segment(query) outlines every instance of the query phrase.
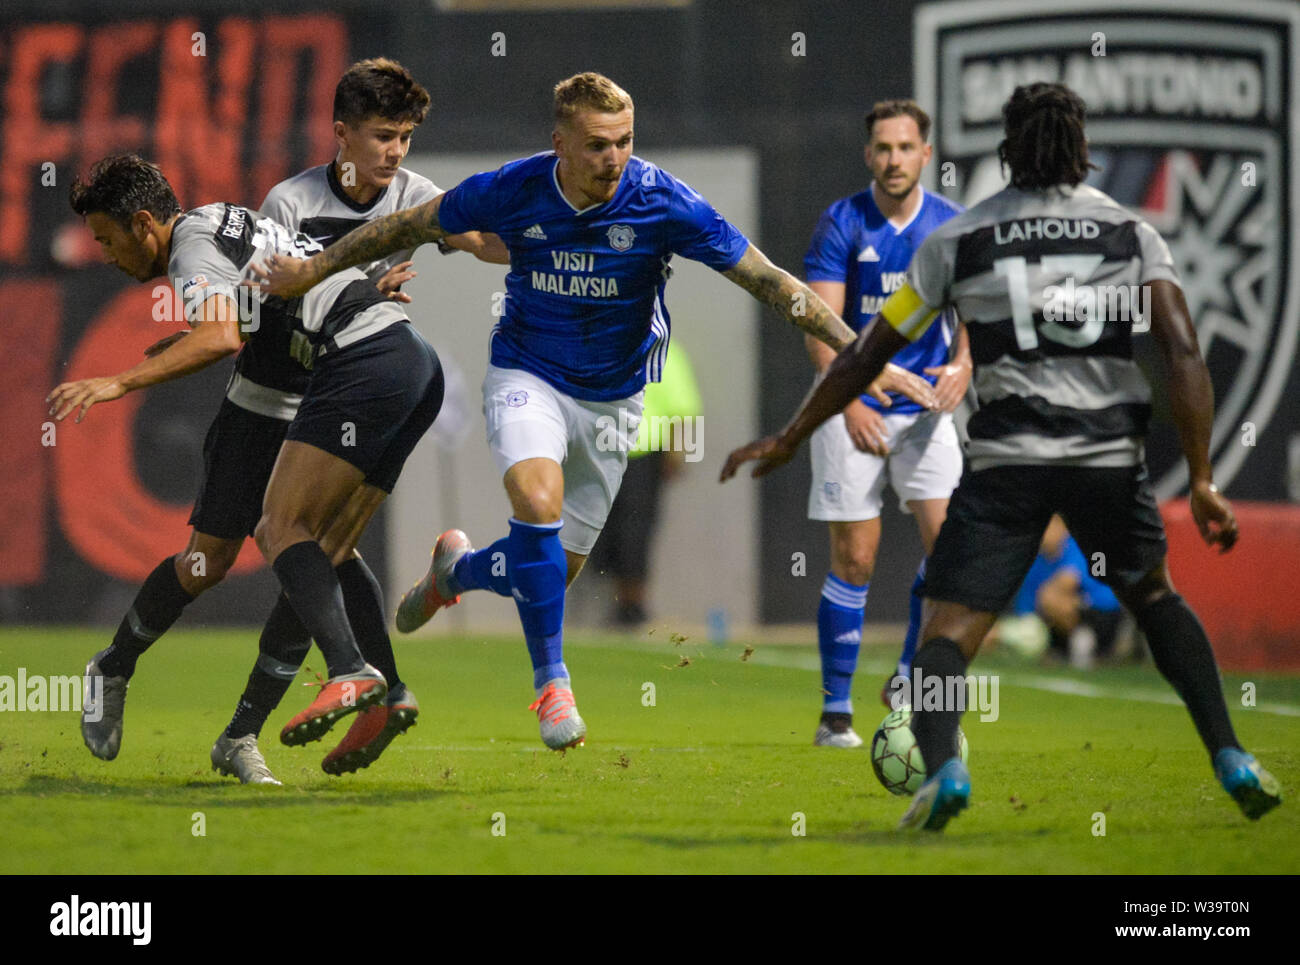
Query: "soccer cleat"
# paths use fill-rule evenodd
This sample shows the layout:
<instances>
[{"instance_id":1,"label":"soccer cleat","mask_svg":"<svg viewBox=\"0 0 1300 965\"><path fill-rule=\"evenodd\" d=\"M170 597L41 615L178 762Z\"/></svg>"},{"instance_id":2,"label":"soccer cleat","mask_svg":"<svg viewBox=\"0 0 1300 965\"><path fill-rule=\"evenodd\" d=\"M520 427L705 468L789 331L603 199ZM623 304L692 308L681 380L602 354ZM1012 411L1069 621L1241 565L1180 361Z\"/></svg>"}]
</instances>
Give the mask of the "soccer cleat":
<instances>
[{"instance_id":1,"label":"soccer cleat","mask_svg":"<svg viewBox=\"0 0 1300 965\"><path fill-rule=\"evenodd\" d=\"M370 707L360 713L339 745L322 760L322 770L331 775L338 775L367 767L376 761L395 737L403 733L417 722L419 710L418 703L409 689L404 684L388 694L383 703Z\"/></svg>"},{"instance_id":2,"label":"soccer cleat","mask_svg":"<svg viewBox=\"0 0 1300 965\"><path fill-rule=\"evenodd\" d=\"M223 732L214 744L210 755L212 769L226 776L236 776L242 784L265 784L278 786L282 783L272 775L257 745L257 737L252 734L232 739Z\"/></svg>"},{"instance_id":3,"label":"soccer cleat","mask_svg":"<svg viewBox=\"0 0 1300 965\"><path fill-rule=\"evenodd\" d=\"M98 660L108 651L104 650L96 654L85 668L81 728L84 742L93 755L109 762L119 754L122 735L125 694L130 683L125 676L106 677L99 668ZM92 686L92 679L99 680L99 688Z\"/></svg>"},{"instance_id":4,"label":"soccer cleat","mask_svg":"<svg viewBox=\"0 0 1300 965\"><path fill-rule=\"evenodd\" d=\"M1215 756L1214 761L1215 772L1223 787L1236 801L1245 815L1252 820L1257 820L1282 801L1280 784L1275 777L1261 767L1253 756L1235 748L1221 748Z\"/></svg>"},{"instance_id":5,"label":"soccer cleat","mask_svg":"<svg viewBox=\"0 0 1300 965\"><path fill-rule=\"evenodd\" d=\"M301 745L320 739L342 717L364 709L382 700L387 692L387 686L381 673L367 663L360 672L331 677L322 687L315 700L303 711L290 720L281 731L280 739L283 744L291 746Z\"/></svg>"},{"instance_id":6,"label":"soccer cleat","mask_svg":"<svg viewBox=\"0 0 1300 965\"><path fill-rule=\"evenodd\" d=\"M541 740L549 749L558 750L585 744L586 726L576 709L573 693L568 685L569 681L556 679L547 683L541 693L528 709L536 711L539 719Z\"/></svg>"},{"instance_id":7,"label":"soccer cleat","mask_svg":"<svg viewBox=\"0 0 1300 965\"><path fill-rule=\"evenodd\" d=\"M943 764L934 776L927 780L917 792L911 805L898 825L898 830L922 830L941 831L949 820L968 806L971 787L969 772L959 757L953 757Z\"/></svg>"},{"instance_id":8,"label":"soccer cleat","mask_svg":"<svg viewBox=\"0 0 1300 965\"><path fill-rule=\"evenodd\" d=\"M814 737L814 746L826 746L849 749L860 747L864 744L863 740L852 728L852 715L845 713L829 713L823 712Z\"/></svg>"},{"instance_id":9,"label":"soccer cleat","mask_svg":"<svg viewBox=\"0 0 1300 965\"><path fill-rule=\"evenodd\" d=\"M441 608L454 605L460 601L460 595L452 595L447 585L447 580L457 562L473 549L468 536L460 530L453 529L445 532L439 537L431 554L431 565L425 576L405 593L399 604L395 619L397 629L403 633L410 633L422 626Z\"/></svg>"}]
</instances>

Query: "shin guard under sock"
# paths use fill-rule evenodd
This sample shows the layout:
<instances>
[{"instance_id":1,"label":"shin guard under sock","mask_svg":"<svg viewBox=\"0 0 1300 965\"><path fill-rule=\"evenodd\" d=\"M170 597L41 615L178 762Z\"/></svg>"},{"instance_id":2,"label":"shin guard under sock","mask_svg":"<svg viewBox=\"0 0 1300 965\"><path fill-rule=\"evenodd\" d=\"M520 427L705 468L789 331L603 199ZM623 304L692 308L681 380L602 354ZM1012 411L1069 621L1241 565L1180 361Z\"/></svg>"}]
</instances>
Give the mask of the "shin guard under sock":
<instances>
[{"instance_id":1,"label":"shin guard under sock","mask_svg":"<svg viewBox=\"0 0 1300 965\"><path fill-rule=\"evenodd\" d=\"M176 572L174 556L163 561L149 574L120 625L107 652L99 661L99 666L104 675L110 677L122 676L129 679L134 672L137 659L149 646L172 626L183 610L194 598L183 587Z\"/></svg>"},{"instance_id":2,"label":"shin guard under sock","mask_svg":"<svg viewBox=\"0 0 1300 965\"><path fill-rule=\"evenodd\" d=\"M911 728L921 750L928 774L933 776L941 765L956 754L957 733L961 711L948 697L960 693L963 703L965 695L965 675L968 664L957 643L947 637L933 637L918 649L913 662L912 679L912 711ZM949 683L954 676L962 678L960 685Z\"/></svg>"},{"instance_id":3,"label":"shin guard under sock","mask_svg":"<svg viewBox=\"0 0 1300 965\"><path fill-rule=\"evenodd\" d=\"M567 560L558 535L561 523L529 524L511 518L508 542L510 581L534 671L534 688L540 688L551 679L569 677L562 656L562 631L567 568Z\"/></svg>"},{"instance_id":4,"label":"shin guard under sock","mask_svg":"<svg viewBox=\"0 0 1300 965\"><path fill-rule=\"evenodd\" d=\"M323 654L330 678L359 671L364 665L348 620L339 580L329 559L316 542L308 540L290 546L281 552L271 565L294 609Z\"/></svg>"},{"instance_id":5,"label":"shin guard under sock","mask_svg":"<svg viewBox=\"0 0 1300 965\"><path fill-rule=\"evenodd\" d=\"M1211 757L1224 747L1241 749L1229 718L1218 669L1211 646L1199 620L1183 599L1177 593L1167 595L1135 614L1135 619L1145 635L1156 666L1183 700Z\"/></svg>"}]
</instances>

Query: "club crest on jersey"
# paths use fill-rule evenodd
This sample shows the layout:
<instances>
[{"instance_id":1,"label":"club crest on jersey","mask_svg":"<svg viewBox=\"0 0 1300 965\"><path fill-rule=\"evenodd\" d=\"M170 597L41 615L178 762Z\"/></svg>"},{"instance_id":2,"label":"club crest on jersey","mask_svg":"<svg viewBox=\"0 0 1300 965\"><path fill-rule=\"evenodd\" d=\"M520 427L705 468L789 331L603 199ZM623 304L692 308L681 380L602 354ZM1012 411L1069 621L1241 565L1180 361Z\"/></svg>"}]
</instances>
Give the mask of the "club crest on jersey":
<instances>
[{"instance_id":1,"label":"club crest on jersey","mask_svg":"<svg viewBox=\"0 0 1300 965\"><path fill-rule=\"evenodd\" d=\"M631 226L619 224L611 226L608 230L607 237L612 248L620 252L629 250L633 245L635 238L635 233Z\"/></svg>"},{"instance_id":2,"label":"club crest on jersey","mask_svg":"<svg viewBox=\"0 0 1300 965\"><path fill-rule=\"evenodd\" d=\"M526 390L511 391L507 396L506 400L508 407L521 407L527 403L529 396Z\"/></svg>"},{"instance_id":3,"label":"club crest on jersey","mask_svg":"<svg viewBox=\"0 0 1300 965\"><path fill-rule=\"evenodd\" d=\"M1244 424L1260 435L1285 408L1284 391L1300 339L1300 227L1295 216L1300 180L1300 85L1295 42L1300 33L1300 7L1291 0L1263 0L1233 7L1230 23L1219 0L1142 0L1101 8L1092 0L1062 0L1039 14L1009 0L982 0L976 3L941 3L918 6L914 34L914 96L937 112L931 180L944 168L957 179L948 195L971 207L1006 186L996 148L1004 135L1001 108L1016 86L1041 81L1065 83L1085 100L1090 160L1100 167L1087 181L1148 221L1168 242L1212 378L1217 405L1211 450L1216 481L1222 488L1241 472L1255 449L1240 442ZM1174 498L1188 483L1177 443L1150 447L1150 468L1157 498ZM1069 233L1044 221L1036 226L1020 223L999 230L1058 234L1051 252L1068 256ZM1132 343L1138 361L1151 361L1154 345L1140 334Z\"/></svg>"}]
</instances>

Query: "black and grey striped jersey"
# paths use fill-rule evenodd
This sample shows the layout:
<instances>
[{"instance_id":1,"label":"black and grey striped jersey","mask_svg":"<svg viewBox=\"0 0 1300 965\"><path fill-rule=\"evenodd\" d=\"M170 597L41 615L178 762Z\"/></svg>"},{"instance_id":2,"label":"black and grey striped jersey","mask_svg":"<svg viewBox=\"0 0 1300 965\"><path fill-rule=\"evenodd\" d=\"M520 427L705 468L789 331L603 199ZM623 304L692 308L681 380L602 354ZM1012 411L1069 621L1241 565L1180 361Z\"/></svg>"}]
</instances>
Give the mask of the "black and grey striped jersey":
<instances>
[{"instance_id":1,"label":"black and grey striped jersey","mask_svg":"<svg viewBox=\"0 0 1300 965\"><path fill-rule=\"evenodd\" d=\"M1082 185L1030 192L1010 187L935 229L921 246L909 267L908 283L881 312L906 337L915 340L939 310L954 305L968 330L979 410L969 421L968 457L973 470L1008 464L1134 465L1141 461L1151 406L1151 389L1132 356L1133 331L1145 331L1150 319L1149 281L1179 281L1167 244L1149 224L1095 188Z\"/></svg>"},{"instance_id":2,"label":"black and grey striped jersey","mask_svg":"<svg viewBox=\"0 0 1300 965\"><path fill-rule=\"evenodd\" d=\"M418 174L399 167L391 183L366 204L360 204L348 197L331 163L311 168L274 186L267 195L260 209L262 214L280 223L291 227L327 247L352 230L372 220L425 203L443 193L434 183ZM376 282L392 267L410 259L412 251L408 249L389 254L382 259L359 267Z\"/></svg>"},{"instance_id":3,"label":"black and grey striped jersey","mask_svg":"<svg viewBox=\"0 0 1300 965\"><path fill-rule=\"evenodd\" d=\"M248 267L274 253L304 258L322 249L318 243L244 206L216 202L184 213L173 226L168 274L183 303L187 320L193 323L204 303L215 295L225 295L238 310L241 334L246 341L238 356L226 396L245 409L275 418L292 420L308 381L316 353L345 347L407 317L400 307L387 299L359 269L348 269L329 277L300 298L287 300L241 284L250 278Z\"/></svg>"}]
</instances>

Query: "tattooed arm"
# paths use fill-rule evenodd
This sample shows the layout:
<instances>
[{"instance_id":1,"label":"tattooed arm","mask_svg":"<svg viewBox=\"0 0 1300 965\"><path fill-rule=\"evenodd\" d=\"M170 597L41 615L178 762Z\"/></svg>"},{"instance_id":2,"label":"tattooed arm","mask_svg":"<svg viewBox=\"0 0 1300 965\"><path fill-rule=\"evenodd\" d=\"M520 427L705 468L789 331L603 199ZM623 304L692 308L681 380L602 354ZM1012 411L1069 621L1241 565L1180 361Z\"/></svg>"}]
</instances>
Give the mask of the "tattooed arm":
<instances>
[{"instance_id":1,"label":"tattooed arm","mask_svg":"<svg viewBox=\"0 0 1300 965\"><path fill-rule=\"evenodd\" d=\"M854 342L855 334L807 285L770 262L764 254L751 244L737 264L724 273L726 277L750 293L758 300L775 308L790 322L837 352Z\"/></svg>"},{"instance_id":2,"label":"tattooed arm","mask_svg":"<svg viewBox=\"0 0 1300 965\"><path fill-rule=\"evenodd\" d=\"M775 308L810 337L824 343L837 353L855 342L855 334L814 290L798 279L771 263L764 254L751 244L739 262L723 274L762 302ZM932 386L922 377L891 363L864 389L886 405L890 404L886 392L899 393L928 408L936 406Z\"/></svg>"},{"instance_id":3,"label":"tattooed arm","mask_svg":"<svg viewBox=\"0 0 1300 965\"><path fill-rule=\"evenodd\" d=\"M439 223L438 212L444 194L428 202L375 220L353 230L325 250L304 261L281 255L272 255L263 266L249 266L265 292L284 297L294 297L302 295L325 278L345 268L374 261L390 253L404 249L413 249L424 243L437 241L447 235Z\"/></svg>"}]
</instances>

